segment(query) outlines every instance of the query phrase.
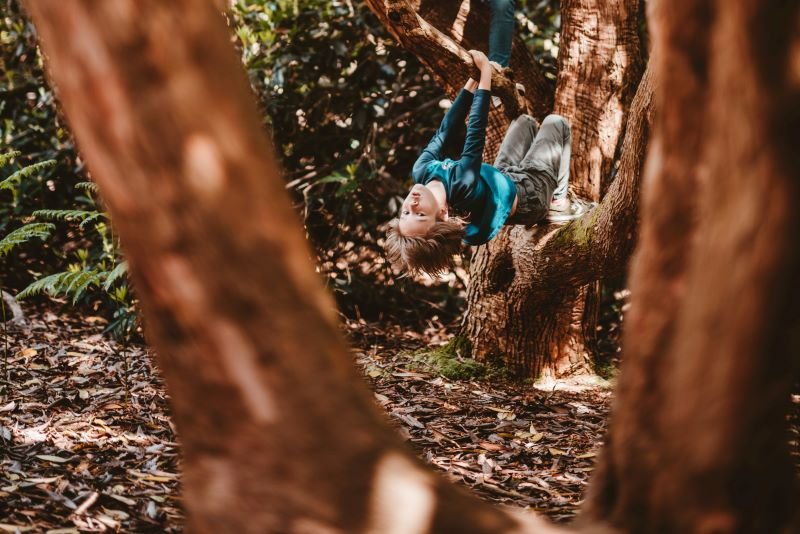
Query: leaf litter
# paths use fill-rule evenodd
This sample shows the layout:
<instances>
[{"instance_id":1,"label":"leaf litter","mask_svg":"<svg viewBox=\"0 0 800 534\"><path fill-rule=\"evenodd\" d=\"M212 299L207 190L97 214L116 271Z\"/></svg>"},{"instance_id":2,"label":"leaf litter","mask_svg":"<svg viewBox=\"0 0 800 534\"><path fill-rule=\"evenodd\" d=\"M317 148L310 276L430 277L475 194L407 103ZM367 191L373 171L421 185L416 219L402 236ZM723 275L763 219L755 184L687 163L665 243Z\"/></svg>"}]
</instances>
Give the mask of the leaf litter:
<instances>
[{"instance_id":1,"label":"leaf litter","mask_svg":"<svg viewBox=\"0 0 800 534\"><path fill-rule=\"evenodd\" d=\"M388 332L363 322L351 322L350 327L358 332L351 336L362 348L355 348L356 360L374 391L375 398L388 414L392 422L420 456L448 478L467 487L486 500L528 509L547 515L556 522L572 519L581 504L603 435L611 397L609 387L582 388L580 392L538 389L530 385L506 380L451 380L432 372L409 371L410 355L433 344L444 344L452 335L442 326L429 328L423 336L397 328Z\"/></svg>"},{"instance_id":2,"label":"leaf litter","mask_svg":"<svg viewBox=\"0 0 800 534\"><path fill-rule=\"evenodd\" d=\"M7 372L0 379L0 532L45 532L51 534L87 532L182 532L184 521L180 498L180 451L169 416L167 396L161 379L142 345L124 347L101 335L102 321L43 311L8 330ZM361 321L344 321L356 362L392 424L424 460L456 483L466 486L483 499L535 511L560 522L573 518L582 502L605 429L611 394L608 388L588 388L575 392L541 389L505 380L449 379L414 365L413 350L446 344L452 330L435 323L420 332L397 325L371 324ZM800 465L800 395L792 396L790 449L796 465Z\"/></svg>"},{"instance_id":3,"label":"leaf litter","mask_svg":"<svg viewBox=\"0 0 800 534\"><path fill-rule=\"evenodd\" d=\"M140 345L124 347L101 335L102 323L45 311L29 317L23 325L8 326L7 369L0 382L0 532L47 532L51 534L85 532L179 532L183 525L178 472L179 450L168 414L167 398L160 378Z\"/></svg>"}]
</instances>

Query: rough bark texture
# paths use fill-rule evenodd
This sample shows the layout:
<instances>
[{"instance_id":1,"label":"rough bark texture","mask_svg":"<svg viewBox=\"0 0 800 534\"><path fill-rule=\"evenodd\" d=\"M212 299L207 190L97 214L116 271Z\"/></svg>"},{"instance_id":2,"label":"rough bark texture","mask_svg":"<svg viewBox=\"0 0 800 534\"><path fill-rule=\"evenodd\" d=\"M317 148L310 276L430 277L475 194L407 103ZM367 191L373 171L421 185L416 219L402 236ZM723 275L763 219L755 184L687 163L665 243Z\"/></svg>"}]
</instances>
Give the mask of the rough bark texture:
<instances>
[{"instance_id":1,"label":"rough bark texture","mask_svg":"<svg viewBox=\"0 0 800 534\"><path fill-rule=\"evenodd\" d=\"M517 355L507 361L520 376L560 375L571 372L585 364L582 358L564 358L563 354L579 354L570 347L557 346L581 334L573 331L580 322L569 315L562 325L555 322L562 316L551 312L563 302L565 292L574 291L590 281L624 274L626 264L635 244L638 221L638 194L653 116L653 82L649 69L643 76L631 107L617 176L601 204L587 216L560 228L549 226L515 227L508 232L518 247L509 253L505 243L492 241L487 245L488 254L477 254L473 261L475 270L485 270L485 276L470 280L474 285L468 296L469 314L465 323L471 339L488 340L487 344L473 347L476 353ZM535 335L543 331L569 334L562 337L547 338L543 341ZM493 329L495 324L507 324L506 329ZM528 350L535 350L535 359L526 356ZM503 314L499 317L491 316L499 310Z\"/></svg>"},{"instance_id":2,"label":"rough bark texture","mask_svg":"<svg viewBox=\"0 0 800 534\"><path fill-rule=\"evenodd\" d=\"M800 7L797 2L750 0L724 4L701 0L654 3L650 16L659 89L657 104L658 122L643 193L643 217L639 247L631 267L632 304L626 319L623 365L607 445L592 483L586 510L589 519L603 519L629 532L798 532L797 487L787 449L785 414L800 342L798 313L800 254L796 241L800 223L800 163L795 140L800 127Z\"/></svg>"},{"instance_id":3,"label":"rough bark texture","mask_svg":"<svg viewBox=\"0 0 800 534\"><path fill-rule=\"evenodd\" d=\"M166 379L184 456L183 477L189 532L465 532L504 532L521 528L521 521L484 503L473 502L419 466L384 423L355 372L335 323L334 305L315 274L297 217L291 208L242 69L228 41L225 23L211 2L143 0L88 1L32 0L27 5L36 25L62 105L120 235L146 319L148 337L157 352Z\"/></svg>"},{"instance_id":4,"label":"rough bark texture","mask_svg":"<svg viewBox=\"0 0 800 534\"><path fill-rule=\"evenodd\" d=\"M561 5L562 29L558 60L558 76L555 106L555 112L568 117L573 127L573 136L571 168L571 185L579 195L596 201L601 199L613 179L612 168L630 103L636 90L643 69L642 52L638 31L641 21L640 0L607 1L599 0L562 0Z\"/></svg>"},{"instance_id":5,"label":"rough bark texture","mask_svg":"<svg viewBox=\"0 0 800 534\"><path fill-rule=\"evenodd\" d=\"M518 372L528 377L555 376L590 371L601 285L596 282L582 286L560 284L541 275L543 262L572 272L576 262L592 252L572 256L572 248L598 247L598 253L613 253L615 237L604 243L600 235L608 235L607 228L593 233L593 240L581 240L583 229L598 224L596 213L558 235L557 248L549 244L553 229L540 225L529 231L518 228L505 229L492 244L477 249L471 268L468 307L463 331L472 344L474 356L481 358L499 356ZM571 188L587 198L599 201L612 177L612 168L630 104L642 71L641 45L637 30L641 19L639 0L564 0L561 5L562 24L555 112L568 117L572 127ZM635 144L646 145L646 141L631 138L630 144L622 147L622 152L637 151ZM598 279L591 276L592 266L587 264L582 278L585 284ZM638 189L621 189L629 196L623 203L638 199ZM601 258L625 266L628 254L614 258ZM629 227L634 234L634 218L615 224ZM612 218L629 216L628 211L620 210ZM497 273L507 273L500 276L504 283L497 283ZM510 280L508 272L520 280ZM613 198L611 205L621 201Z\"/></svg>"}]
</instances>

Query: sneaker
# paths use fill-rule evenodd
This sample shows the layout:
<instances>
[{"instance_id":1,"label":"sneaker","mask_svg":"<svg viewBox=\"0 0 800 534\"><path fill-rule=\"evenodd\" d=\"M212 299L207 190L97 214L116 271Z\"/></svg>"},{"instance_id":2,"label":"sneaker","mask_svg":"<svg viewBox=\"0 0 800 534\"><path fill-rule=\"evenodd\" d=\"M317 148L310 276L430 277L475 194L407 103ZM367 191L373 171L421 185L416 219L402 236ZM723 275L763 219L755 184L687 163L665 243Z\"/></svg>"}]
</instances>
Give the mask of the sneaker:
<instances>
[{"instance_id":1,"label":"sneaker","mask_svg":"<svg viewBox=\"0 0 800 534\"><path fill-rule=\"evenodd\" d=\"M565 198L551 202L548 214L548 221L552 223L564 223L581 217L595 207L598 203L588 201L578 197L569 195Z\"/></svg>"},{"instance_id":2,"label":"sneaker","mask_svg":"<svg viewBox=\"0 0 800 534\"><path fill-rule=\"evenodd\" d=\"M526 92L525 86L520 83L516 83L515 86L517 91L520 96L524 99ZM496 108L501 106L502 102L500 98L495 95L491 96L492 105Z\"/></svg>"}]
</instances>

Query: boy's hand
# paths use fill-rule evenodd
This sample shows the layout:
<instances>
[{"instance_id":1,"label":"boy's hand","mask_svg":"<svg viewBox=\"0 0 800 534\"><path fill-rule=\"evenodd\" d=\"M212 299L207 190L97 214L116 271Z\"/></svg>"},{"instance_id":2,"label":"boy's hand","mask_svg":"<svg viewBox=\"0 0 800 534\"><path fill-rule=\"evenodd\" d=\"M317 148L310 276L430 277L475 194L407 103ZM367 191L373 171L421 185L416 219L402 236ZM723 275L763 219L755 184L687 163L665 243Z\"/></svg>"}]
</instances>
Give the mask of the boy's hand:
<instances>
[{"instance_id":1,"label":"boy's hand","mask_svg":"<svg viewBox=\"0 0 800 534\"><path fill-rule=\"evenodd\" d=\"M474 63L481 73L478 89L491 90L491 84L492 70L493 68L487 57L483 52L476 50L470 50L469 52L473 59Z\"/></svg>"},{"instance_id":2,"label":"boy's hand","mask_svg":"<svg viewBox=\"0 0 800 534\"><path fill-rule=\"evenodd\" d=\"M482 52L478 50L470 50L469 52L472 57L475 64L477 68L483 72L487 70L491 70L491 64L488 59L486 55Z\"/></svg>"}]
</instances>

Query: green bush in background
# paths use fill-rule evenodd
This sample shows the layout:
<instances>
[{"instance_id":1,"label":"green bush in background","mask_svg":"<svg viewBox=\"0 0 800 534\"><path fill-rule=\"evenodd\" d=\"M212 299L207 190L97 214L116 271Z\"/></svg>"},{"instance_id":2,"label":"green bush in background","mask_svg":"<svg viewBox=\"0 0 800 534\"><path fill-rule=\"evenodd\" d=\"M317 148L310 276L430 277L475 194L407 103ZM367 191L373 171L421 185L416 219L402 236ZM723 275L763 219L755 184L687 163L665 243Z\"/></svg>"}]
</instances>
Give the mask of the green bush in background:
<instances>
[{"instance_id":1,"label":"green bush in background","mask_svg":"<svg viewBox=\"0 0 800 534\"><path fill-rule=\"evenodd\" d=\"M227 13L232 39L239 51L283 167L286 180L317 256L318 268L336 294L343 313L371 318L392 309L400 316L424 293L433 313L457 313L460 300L459 281L439 285L439 290L421 288L408 280L394 280L383 260L378 227L395 214L409 181L409 172L421 146L427 142L440 121L442 94L412 55L400 49L363 4L346 0L238 0ZM21 11L17 0L4 0L0 28L0 151L17 150L18 167L45 160L55 161L15 187L12 202L0 202L0 237L36 214L37 225L58 218L48 243L21 243L14 253L0 258L6 284L19 290L38 280L26 294L39 290L68 297L67 302L92 307L93 311L131 316L135 301L122 276L123 266L101 205L96 207L84 168L45 79L34 30ZM555 67L553 47L557 47L558 11L554 0L529 2L519 10L520 30L552 76Z\"/></svg>"}]
</instances>

